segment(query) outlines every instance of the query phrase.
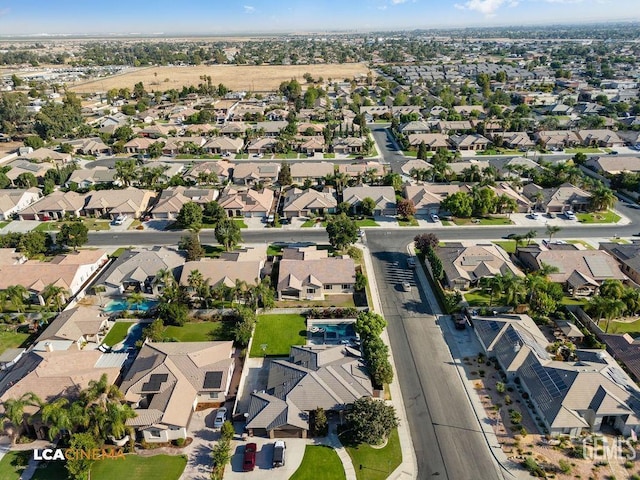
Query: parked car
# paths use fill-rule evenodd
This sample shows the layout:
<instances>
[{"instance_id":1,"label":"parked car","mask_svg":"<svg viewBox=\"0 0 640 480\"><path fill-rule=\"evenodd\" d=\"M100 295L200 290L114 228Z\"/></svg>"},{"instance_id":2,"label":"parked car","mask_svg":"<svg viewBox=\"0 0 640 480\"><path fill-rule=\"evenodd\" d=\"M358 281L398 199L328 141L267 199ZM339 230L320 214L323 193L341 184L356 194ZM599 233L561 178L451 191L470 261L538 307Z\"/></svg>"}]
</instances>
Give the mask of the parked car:
<instances>
[{"instance_id":1,"label":"parked car","mask_svg":"<svg viewBox=\"0 0 640 480\"><path fill-rule=\"evenodd\" d=\"M273 223L275 219L275 216L272 214L271 214L267 216L265 222L268 223Z\"/></svg>"},{"instance_id":2,"label":"parked car","mask_svg":"<svg viewBox=\"0 0 640 480\"><path fill-rule=\"evenodd\" d=\"M537 220L540 218L540 214L536 212L533 212L529 214L528 217L532 219Z\"/></svg>"},{"instance_id":3,"label":"parked car","mask_svg":"<svg viewBox=\"0 0 640 480\"><path fill-rule=\"evenodd\" d=\"M513 233L511 233L506 235L502 238L508 239L510 240L515 238L519 234Z\"/></svg>"},{"instance_id":4,"label":"parked car","mask_svg":"<svg viewBox=\"0 0 640 480\"><path fill-rule=\"evenodd\" d=\"M284 441L280 440L275 442L274 446L273 455L272 465L274 468L284 466L285 464L285 457L286 445Z\"/></svg>"},{"instance_id":5,"label":"parked car","mask_svg":"<svg viewBox=\"0 0 640 480\"><path fill-rule=\"evenodd\" d=\"M290 220L287 218L281 218L280 220L280 224L282 225L286 225L290 224Z\"/></svg>"},{"instance_id":6,"label":"parked car","mask_svg":"<svg viewBox=\"0 0 640 480\"><path fill-rule=\"evenodd\" d=\"M121 225L125 222L128 217L127 213L122 215L118 215L113 221L113 225Z\"/></svg>"},{"instance_id":7,"label":"parked car","mask_svg":"<svg viewBox=\"0 0 640 480\"><path fill-rule=\"evenodd\" d=\"M415 257L411 257L407 258L407 267L411 269L415 269L416 268L416 264Z\"/></svg>"},{"instance_id":8,"label":"parked car","mask_svg":"<svg viewBox=\"0 0 640 480\"><path fill-rule=\"evenodd\" d=\"M546 214L547 217L551 219L557 218L556 217L556 215L554 213L550 212Z\"/></svg>"},{"instance_id":9,"label":"parked car","mask_svg":"<svg viewBox=\"0 0 640 480\"><path fill-rule=\"evenodd\" d=\"M243 471L247 472L248 471L253 471L255 467L256 463L256 457L257 447L256 443L247 443L244 450L243 461Z\"/></svg>"},{"instance_id":10,"label":"parked car","mask_svg":"<svg viewBox=\"0 0 640 480\"><path fill-rule=\"evenodd\" d=\"M401 285L402 285L402 287L403 291L408 292L410 292L412 289L411 284L407 281L403 281Z\"/></svg>"},{"instance_id":11,"label":"parked car","mask_svg":"<svg viewBox=\"0 0 640 480\"><path fill-rule=\"evenodd\" d=\"M222 407L217 410L213 426L216 429L220 429L226 420L227 410L225 407Z\"/></svg>"},{"instance_id":12,"label":"parked car","mask_svg":"<svg viewBox=\"0 0 640 480\"><path fill-rule=\"evenodd\" d=\"M466 327L467 323L467 319L462 315L457 314L459 315L454 315L453 317L455 328L456 329L460 330L464 330Z\"/></svg>"},{"instance_id":13,"label":"parked car","mask_svg":"<svg viewBox=\"0 0 640 480\"><path fill-rule=\"evenodd\" d=\"M569 220L576 220L577 217L576 217L574 212L572 210L568 210L564 212L565 217Z\"/></svg>"},{"instance_id":14,"label":"parked car","mask_svg":"<svg viewBox=\"0 0 640 480\"><path fill-rule=\"evenodd\" d=\"M433 222L439 222L440 220L439 216L436 214L431 214L430 217Z\"/></svg>"}]
</instances>

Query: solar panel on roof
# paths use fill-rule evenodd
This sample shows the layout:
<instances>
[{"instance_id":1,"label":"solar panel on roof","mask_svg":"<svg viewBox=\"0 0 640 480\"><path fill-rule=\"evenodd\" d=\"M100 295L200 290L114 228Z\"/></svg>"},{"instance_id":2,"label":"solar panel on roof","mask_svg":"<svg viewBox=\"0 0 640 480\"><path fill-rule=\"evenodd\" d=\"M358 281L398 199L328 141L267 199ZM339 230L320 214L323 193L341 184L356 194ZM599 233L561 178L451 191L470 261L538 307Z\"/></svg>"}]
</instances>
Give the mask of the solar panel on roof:
<instances>
[{"instance_id":1,"label":"solar panel on roof","mask_svg":"<svg viewBox=\"0 0 640 480\"><path fill-rule=\"evenodd\" d=\"M150 382L155 383L162 383L168 380L168 375L169 374L165 373L163 374L152 374L150 377Z\"/></svg>"},{"instance_id":2,"label":"solar panel on roof","mask_svg":"<svg viewBox=\"0 0 640 480\"><path fill-rule=\"evenodd\" d=\"M585 260L589 269L594 277L613 277L614 273L613 273L609 264L607 263L606 258L600 257L586 257Z\"/></svg>"},{"instance_id":3,"label":"solar panel on roof","mask_svg":"<svg viewBox=\"0 0 640 480\"><path fill-rule=\"evenodd\" d=\"M206 372L204 382L204 388L220 388L221 386L223 373L219 371L214 372Z\"/></svg>"},{"instance_id":4,"label":"solar panel on roof","mask_svg":"<svg viewBox=\"0 0 640 480\"><path fill-rule=\"evenodd\" d=\"M159 383L148 382L143 384L141 392L155 392L159 391L160 387L161 384Z\"/></svg>"}]
</instances>

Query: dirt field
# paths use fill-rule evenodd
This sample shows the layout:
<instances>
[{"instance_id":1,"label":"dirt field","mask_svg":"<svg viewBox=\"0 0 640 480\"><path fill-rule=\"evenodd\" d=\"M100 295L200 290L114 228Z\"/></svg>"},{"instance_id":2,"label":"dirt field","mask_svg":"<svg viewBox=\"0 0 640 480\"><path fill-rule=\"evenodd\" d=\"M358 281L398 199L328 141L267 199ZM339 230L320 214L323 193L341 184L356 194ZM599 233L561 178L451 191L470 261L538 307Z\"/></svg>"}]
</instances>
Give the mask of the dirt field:
<instances>
[{"instance_id":1,"label":"dirt field","mask_svg":"<svg viewBox=\"0 0 640 480\"><path fill-rule=\"evenodd\" d=\"M303 75L308 72L316 79L321 76L326 79L342 80L360 74L366 74L369 70L367 65L359 63L349 64L289 65L283 66L233 66L229 65L174 67L154 67L142 68L123 74L81 83L72 86L71 90L82 93L92 93L98 91L106 91L112 88L132 88L136 83L142 81L147 91L159 90L164 91L172 88L180 89L184 86L197 85L202 82L200 76L207 75L212 76L212 82L216 85L221 83L235 91L272 91L278 88L281 82L295 78L304 83Z\"/></svg>"}]
</instances>

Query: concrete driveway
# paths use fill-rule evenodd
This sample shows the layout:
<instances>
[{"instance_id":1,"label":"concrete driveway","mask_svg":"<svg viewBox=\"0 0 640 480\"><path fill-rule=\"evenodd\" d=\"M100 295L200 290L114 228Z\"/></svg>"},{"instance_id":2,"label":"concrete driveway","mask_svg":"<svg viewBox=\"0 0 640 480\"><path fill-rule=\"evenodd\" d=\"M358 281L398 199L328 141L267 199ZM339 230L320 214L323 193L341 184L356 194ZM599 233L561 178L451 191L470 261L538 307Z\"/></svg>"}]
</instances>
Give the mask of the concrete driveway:
<instances>
[{"instance_id":1,"label":"concrete driveway","mask_svg":"<svg viewBox=\"0 0 640 480\"><path fill-rule=\"evenodd\" d=\"M192 443L184 449L184 454L188 456L187 464L180 480L210 480L212 470L211 449L213 444L219 437L219 432L214 431L212 427L216 409L209 409L193 413L188 429L189 434L193 439Z\"/></svg>"},{"instance_id":2,"label":"concrete driveway","mask_svg":"<svg viewBox=\"0 0 640 480\"><path fill-rule=\"evenodd\" d=\"M12 221L0 230L0 234L4 234L12 232L25 233L29 232L35 228L43 222L38 221L26 220L16 220Z\"/></svg>"},{"instance_id":3,"label":"concrete driveway","mask_svg":"<svg viewBox=\"0 0 640 480\"><path fill-rule=\"evenodd\" d=\"M288 438L284 440L286 444L285 463L284 467L272 468L273 447L276 440L258 437L248 437L246 441L237 441L233 442L233 455L230 465L227 465L224 476L225 480L234 479L247 479L266 480L285 479L290 477L295 472L302 462L306 445L312 443L312 441L305 439ZM252 442L257 444L256 466L253 472L243 472L242 468L244 449L244 445Z\"/></svg>"}]
</instances>

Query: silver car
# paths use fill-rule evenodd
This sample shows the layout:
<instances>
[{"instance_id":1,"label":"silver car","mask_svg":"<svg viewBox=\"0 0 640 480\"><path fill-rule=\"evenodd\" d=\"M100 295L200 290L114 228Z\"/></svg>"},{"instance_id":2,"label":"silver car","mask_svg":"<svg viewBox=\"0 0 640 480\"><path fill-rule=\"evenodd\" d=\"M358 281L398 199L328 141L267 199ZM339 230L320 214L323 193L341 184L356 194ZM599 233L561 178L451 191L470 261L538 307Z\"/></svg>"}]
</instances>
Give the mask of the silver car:
<instances>
[{"instance_id":1,"label":"silver car","mask_svg":"<svg viewBox=\"0 0 640 480\"><path fill-rule=\"evenodd\" d=\"M221 407L216 413L216 414L213 425L214 429L218 429L222 427L222 426L226 420L227 410L225 407Z\"/></svg>"}]
</instances>

